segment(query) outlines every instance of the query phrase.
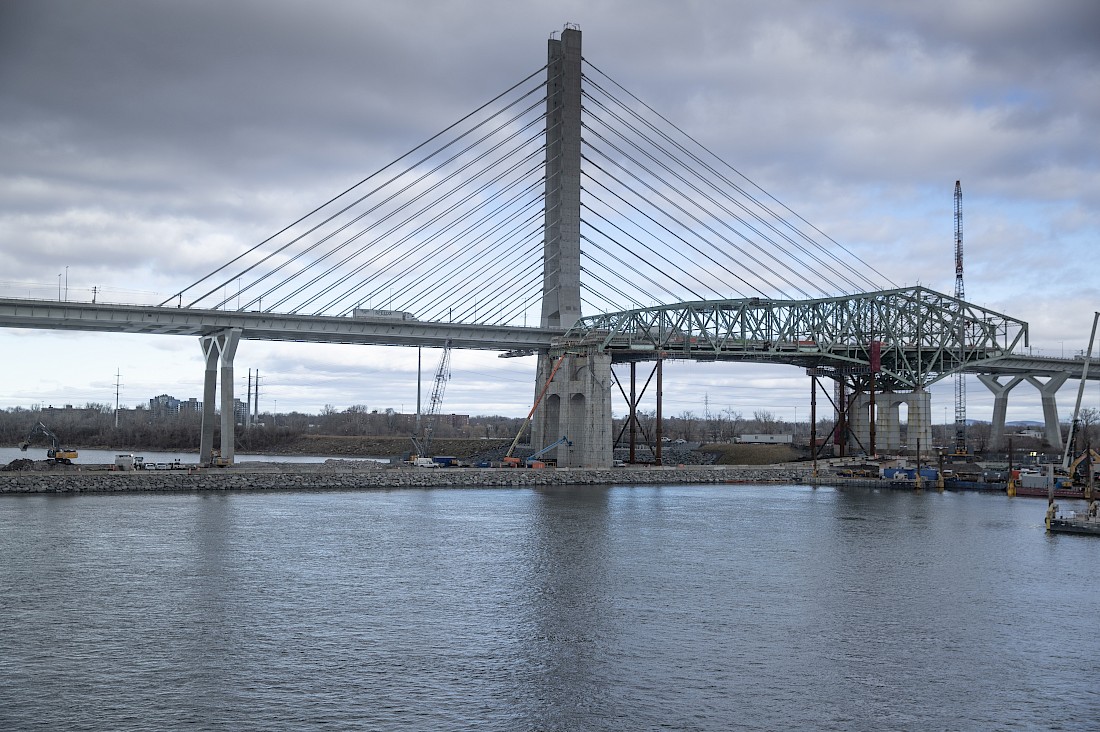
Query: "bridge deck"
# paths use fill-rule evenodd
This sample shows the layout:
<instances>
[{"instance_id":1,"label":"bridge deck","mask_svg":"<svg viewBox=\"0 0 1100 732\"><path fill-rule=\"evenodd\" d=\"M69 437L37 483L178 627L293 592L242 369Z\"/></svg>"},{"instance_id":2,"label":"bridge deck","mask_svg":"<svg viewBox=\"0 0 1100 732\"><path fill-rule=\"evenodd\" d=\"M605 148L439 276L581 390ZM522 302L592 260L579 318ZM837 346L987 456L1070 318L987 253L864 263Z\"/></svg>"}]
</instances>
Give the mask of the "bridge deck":
<instances>
[{"instance_id":1,"label":"bridge deck","mask_svg":"<svg viewBox=\"0 0 1100 732\"><path fill-rule=\"evenodd\" d=\"M246 312L185 308L9 299L0 299L0 327L187 336L204 336L228 329L240 329L243 339L373 345L424 346L441 346L449 339L455 348L489 350L546 350L554 337L562 334L561 329L547 329L371 318L279 314L262 312Z\"/></svg>"}]
</instances>

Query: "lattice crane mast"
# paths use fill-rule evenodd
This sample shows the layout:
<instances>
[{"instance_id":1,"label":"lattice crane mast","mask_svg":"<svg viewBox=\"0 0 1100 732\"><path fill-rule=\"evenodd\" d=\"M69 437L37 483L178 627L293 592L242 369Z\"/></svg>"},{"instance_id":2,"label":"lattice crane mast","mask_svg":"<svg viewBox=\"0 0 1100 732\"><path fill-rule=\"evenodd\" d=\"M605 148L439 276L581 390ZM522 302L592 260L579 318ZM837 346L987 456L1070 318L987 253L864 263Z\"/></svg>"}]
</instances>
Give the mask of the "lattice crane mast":
<instances>
[{"instance_id":1,"label":"lattice crane mast","mask_svg":"<svg viewBox=\"0 0 1100 732\"><path fill-rule=\"evenodd\" d=\"M961 350L965 348L965 324L963 319L961 301L965 298L963 256L963 226L961 181L956 180L954 195L955 285L954 295L960 302L960 310L958 326L959 332L960 362L964 356ZM967 454L966 436L966 385L964 372L960 371L955 376L955 454Z\"/></svg>"},{"instance_id":2,"label":"lattice crane mast","mask_svg":"<svg viewBox=\"0 0 1100 732\"><path fill-rule=\"evenodd\" d=\"M428 412L425 417L422 436L412 438L418 457L431 458L431 446L435 423L439 414L445 390L446 384L450 377L450 369L449 364L452 344L449 338L445 343L442 356L436 374L430 399Z\"/></svg>"}]
</instances>

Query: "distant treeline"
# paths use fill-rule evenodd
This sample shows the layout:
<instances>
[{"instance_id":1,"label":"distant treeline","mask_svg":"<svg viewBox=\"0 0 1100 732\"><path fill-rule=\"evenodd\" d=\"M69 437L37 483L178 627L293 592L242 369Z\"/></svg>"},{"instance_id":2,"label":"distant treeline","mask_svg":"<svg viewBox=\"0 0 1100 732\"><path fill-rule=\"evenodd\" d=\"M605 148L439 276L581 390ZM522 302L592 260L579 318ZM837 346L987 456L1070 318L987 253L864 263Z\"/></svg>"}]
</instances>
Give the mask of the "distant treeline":
<instances>
[{"instance_id":1,"label":"distant treeline","mask_svg":"<svg viewBox=\"0 0 1100 732\"><path fill-rule=\"evenodd\" d=\"M141 408L115 411L112 405L90 402L82 407L47 407L13 408L0 411L0 440L7 445L16 446L40 421L55 433L65 448L121 447L172 450L194 450L200 439L200 415L194 412L168 413ZM340 410L327 404L319 414L298 413L261 414L253 426L238 425L236 432L238 450L274 450L290 445L305 435L407 437L416 432L416 415L396 413L393 409L371 411L359 404ZM756 411L750 419L729 408L720 412L705 411L701 416L689 411L664 418L660 434L667 439L727 442L742 433L785 433L804 437L809 434L809 425L781 421L768 411ZM434 422L433 435L437 438L513 438L524 420L512 417L439 414ZM635 437L640 443L657 439L656 420L653 411L639 411ZM624 416L614 419L614 435L627 439L629 434ZM828 434L832 422L821 420L818 435ZM39 435L33 444L47 446L46 439ZM220 443L219 422L215 428L215 441Z\"/></svg>"}]
</instances>

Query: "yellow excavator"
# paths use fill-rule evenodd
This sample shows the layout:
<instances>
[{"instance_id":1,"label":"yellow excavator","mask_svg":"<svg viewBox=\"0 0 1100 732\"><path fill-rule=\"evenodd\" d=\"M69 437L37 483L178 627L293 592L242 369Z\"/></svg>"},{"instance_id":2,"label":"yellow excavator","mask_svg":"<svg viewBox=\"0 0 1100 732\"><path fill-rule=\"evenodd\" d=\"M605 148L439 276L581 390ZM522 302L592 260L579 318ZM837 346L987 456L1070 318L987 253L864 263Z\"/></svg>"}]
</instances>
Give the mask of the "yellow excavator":
<instances>
[{"instance_id":1,"label":"yellow excavator","mask_svg":"<svg viewBox=\"0 0 1100 732\"><path fill-rule=\"evenodd\" d=\"M47 451L47 458L49 462L58 462L70 465L72 460L78 457L77 451L69 448L63 448L59 439L52 431L41 422L38 422L19 445L19 449L25 452L36 436L41 435L50 441L50 447Z\"/></svg>"},{"instance_id":2,"label":"yellow excavator","mask_svg":"<svg viewBox=\"0 0 1100 732\"><path fill-rule=\"evenodd\" d=\"M1100 456L1095 449L1090 448L1083 452L1074 460L1070 464L1066 470L1071 479L1075 479L1078 467L1087 459L1091 462L1093 466L1100 465ZM1088 476L1085 476L1085 482L1088 482ZM1095 466L1090 469L1095 472Z\"/></svg>"}]
</instances>

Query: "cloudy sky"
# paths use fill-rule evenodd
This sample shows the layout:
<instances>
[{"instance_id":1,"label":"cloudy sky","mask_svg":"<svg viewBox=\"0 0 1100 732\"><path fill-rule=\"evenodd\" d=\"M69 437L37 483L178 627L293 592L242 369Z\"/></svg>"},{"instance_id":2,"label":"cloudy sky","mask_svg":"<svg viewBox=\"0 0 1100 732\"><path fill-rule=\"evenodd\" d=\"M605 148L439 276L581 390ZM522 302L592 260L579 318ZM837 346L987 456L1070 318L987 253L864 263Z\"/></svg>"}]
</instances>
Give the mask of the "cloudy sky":
<instances>
[{"instance_id":1,"label":"cloudy sky","mask_svg":"<svg viewBox=\"0 0 1100 732\"><path fill-rule=\"evenodd\" d=\"M1100 236L1100 5L1092 0L769 1L541 0L262 1L159 3L130 0L6 0L0 11L0 296L87 300L156 303L411 148L543 65L548 37L573 22L584 32L584 57L840 243L859 253L892 281L954 291L953 192L956 178L964 184L966 299L1029 322L1033 352L1067 356L1085 348L1094 310L1100 306L1095 258ZM196 339L3 330L0 407L113 401L118 377L123 405L139 404L154 395L201 396L202 364ZM414 409L416 350L245 342L237 352L238 394L251 367L263 373L262 409L316 411L324 406ZM807 379L794 368L679 364L666 371L666 408L669 412L766 409L786 419L808 417ZM533 359L500 360L494 353L456 353L444 412L524 415L533 393ZM1035 389L1021 385L1013 395L1010 419L1040 419ZM970 417L989 418L992 401L979 382L969 383ZM933 390L935 422L954 404L949 381ZM1072 405L1072 381L1060 394L1064 417ZM425 371L433 370L439 352L424 351ZM1086 403L1100 406L1100 389Z\"/></svg>"}]
</instances>

